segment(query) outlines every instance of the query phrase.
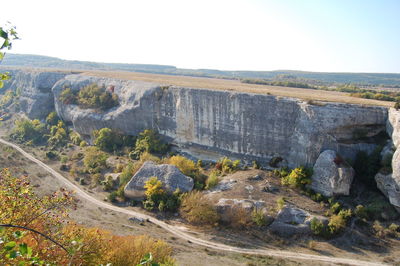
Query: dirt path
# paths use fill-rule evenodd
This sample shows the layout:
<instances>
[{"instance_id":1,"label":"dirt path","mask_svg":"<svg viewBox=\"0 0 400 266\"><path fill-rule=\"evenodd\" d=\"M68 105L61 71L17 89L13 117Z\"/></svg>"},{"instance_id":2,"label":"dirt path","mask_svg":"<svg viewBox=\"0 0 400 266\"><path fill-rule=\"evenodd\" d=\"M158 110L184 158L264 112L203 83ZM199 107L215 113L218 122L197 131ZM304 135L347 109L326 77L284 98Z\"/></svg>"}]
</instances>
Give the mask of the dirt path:
<instances>
[{"instance_id":1,"label":"dirt path","mask_svg":"<svg viewBox=\"0 0 400 266\"><path fill-rule=\"evenodd\" d=\"M171 225L145 214L131 210L129 210L106 203L95 198L86 193L79 187L71 182L66 178L50 167L30 154L26 152L18 146L12 143L0 138L0 142L15 149L28 159L37 164L71 189L75 191L76 195L100 207L146 220L161 227L178 237L191 242L192 243L216 250L234 252L244 254L268 256L291 259L316 261L339 264L356 265L385 265L377 262L371 262L352 259L332 257L293 252L268 249L254 249L242 248L231 246L197 238L184 232L176 226Z\"/></svg>"}]
</instances>

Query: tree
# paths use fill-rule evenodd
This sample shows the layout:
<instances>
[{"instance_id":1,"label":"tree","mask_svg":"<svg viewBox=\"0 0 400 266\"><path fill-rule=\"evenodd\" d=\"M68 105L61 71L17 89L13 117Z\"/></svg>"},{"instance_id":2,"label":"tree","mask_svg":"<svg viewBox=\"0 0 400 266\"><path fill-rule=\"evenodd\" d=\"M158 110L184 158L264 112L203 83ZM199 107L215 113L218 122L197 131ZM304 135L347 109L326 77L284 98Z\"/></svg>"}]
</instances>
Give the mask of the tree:
<instances>
[{"instance_id":1,"label":"tree","mask_svg":"<svg viewBox=\"0 0 400 266\"><path fill-rule=\"evenodd\" d=\"M13 26L8 25L4 27L0 27L0 63L3 59L5 54L4 50L10 50L12 47L12 41L18 39L16 28ZM0 88L2 88L4 84L3 81L6 80L10 79L10 76L8 72L4 73L0 73Z\"/></svg>"}]
</instances>

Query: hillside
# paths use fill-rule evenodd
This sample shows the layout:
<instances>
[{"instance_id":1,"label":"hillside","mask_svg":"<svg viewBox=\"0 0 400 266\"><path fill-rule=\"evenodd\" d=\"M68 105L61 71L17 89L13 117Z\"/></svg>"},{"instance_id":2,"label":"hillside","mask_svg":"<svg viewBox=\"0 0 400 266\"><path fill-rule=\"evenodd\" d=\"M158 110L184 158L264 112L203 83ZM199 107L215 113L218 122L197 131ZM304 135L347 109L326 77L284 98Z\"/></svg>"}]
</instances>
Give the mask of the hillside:
<instances>
[{"instance_id":1,"label":"hillside","mask_svg":"<svg viewBox=\"0 0 400 266\"><path fill-rule=\"evenodd\" d=\"M329 84L336 83L352 83L360 85L389 86L400 86L400 73L342 73L314 72L287 70L265 71L228 71L209 69L184 69L173 66L165 65L137 64L104 63L72 60L65 60L53 57L35 55L13 54L7 54L2 62L2 66L28 67L41 67L52 68L73 69L96 70L119 71L128 71L159 74L178 75L201 77L233 79L253 78L262 79L272 79L280 75L288 75L295 76L299 78L314 80Z\"/></svg>"}]
</instances>

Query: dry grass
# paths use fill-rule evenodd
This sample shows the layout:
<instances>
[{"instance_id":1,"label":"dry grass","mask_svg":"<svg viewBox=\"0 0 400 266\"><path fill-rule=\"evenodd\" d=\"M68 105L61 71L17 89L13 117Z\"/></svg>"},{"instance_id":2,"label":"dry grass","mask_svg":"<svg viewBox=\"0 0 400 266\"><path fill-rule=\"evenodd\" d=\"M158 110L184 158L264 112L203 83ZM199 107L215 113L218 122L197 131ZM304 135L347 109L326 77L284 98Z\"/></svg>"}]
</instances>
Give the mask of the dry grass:
<instances>
[{"instance_id":1,"label":"dry grass","mask_svg":"<svg viewBox=\"0 0 400 266\"><path fill-rule=\"evenodd\" d=\"M261 85L241 83L240 81L236 80L182 76L140 73L133 72L113 71L87 71L82 74L92 76L113 78L129 80L137 80L184 87L233 91L254 93L296 98L308 100L334 102L338 102L356 104L371 105L391 107L395 104L393 102L381 101L376 100L351 97L349 93L308 89L294 88L275 86Z\"/></svg>"}]
</instances>

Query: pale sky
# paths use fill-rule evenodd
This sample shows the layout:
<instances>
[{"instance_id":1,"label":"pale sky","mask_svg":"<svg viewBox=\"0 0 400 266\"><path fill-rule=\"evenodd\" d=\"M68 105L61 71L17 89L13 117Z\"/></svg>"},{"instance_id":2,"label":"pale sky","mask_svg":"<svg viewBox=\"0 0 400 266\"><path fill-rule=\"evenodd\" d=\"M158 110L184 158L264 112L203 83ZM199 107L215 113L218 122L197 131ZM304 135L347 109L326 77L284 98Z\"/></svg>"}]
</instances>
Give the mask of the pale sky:
<instances>
[{"instance_id":1,"label":"pale sky","mask_svg":"<svg viewBox=\"0 0 400 266\"><path fill-rule=\"evenodd\" d=\"M209 68L225 70L275 70L284 69L314 71L357 72L400 72L400 0L225 0L203 0L199 1L185 0L79 0L11 0L2 2L0 22L2 26L7 20L17 27L21 40L14 42L13 53L23 53L45 55L67 59L103 62L157 64L172 65L183 68Z\"/></svg>"}]
</instances>

